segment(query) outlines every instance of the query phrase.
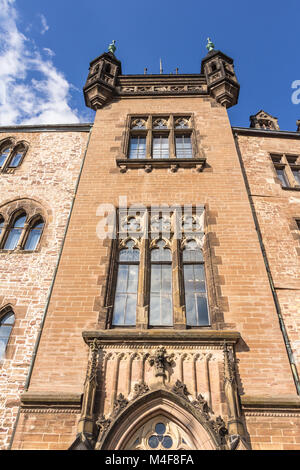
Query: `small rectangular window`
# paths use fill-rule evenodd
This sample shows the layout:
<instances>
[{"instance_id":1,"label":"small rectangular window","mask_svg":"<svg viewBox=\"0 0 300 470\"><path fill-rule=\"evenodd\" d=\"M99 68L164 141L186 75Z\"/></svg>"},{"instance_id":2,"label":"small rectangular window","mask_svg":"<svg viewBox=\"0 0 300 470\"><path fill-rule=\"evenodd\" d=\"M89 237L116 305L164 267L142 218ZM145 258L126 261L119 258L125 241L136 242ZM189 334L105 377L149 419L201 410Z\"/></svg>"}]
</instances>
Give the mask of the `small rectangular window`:
<instances>
[{"instance_id":1,"label":"small rectangular window","mask_svg":"<svg viewBox=\"0 0 300 470\"><path fill-rule=\"evenodd\" d=\"M176 157L179 158L192 158L192 148L191 137L192 136L183 134L184 135L177 135L175 139L176 143Z\"/></svg>"},{"instance_id":2,"label":"small rectangular window","mask_svg":"<svg viewBox=\"0 0 300 470\"><path fill-rule=\"evenodd\" d=\"M146 138L143 136L133 136L130 138L129 157L131 159L144 159L146 156Z\"/></svg>"},{"instance_id":3,"label":"small rectangular window","mask_svg":"<svg viewBox=\"0 0 300 470\"><path fill-rule=\"evenodd\" d=\"M169 158L169 139L168 135L163 134L165 135L157 135L153 137L153 158Z\"/></svg>"},{"instance_id":4,"label":"small rectangular window","mask_svg":"<svg viewBox=\"0 0 300 470\"><path fill-rule=\"evenodd\" d=\"M282 169L276 168L277 175L280 180L283 187L287 187L289 186L285 173L284 169Z\"/></svg>"}]
</instances>

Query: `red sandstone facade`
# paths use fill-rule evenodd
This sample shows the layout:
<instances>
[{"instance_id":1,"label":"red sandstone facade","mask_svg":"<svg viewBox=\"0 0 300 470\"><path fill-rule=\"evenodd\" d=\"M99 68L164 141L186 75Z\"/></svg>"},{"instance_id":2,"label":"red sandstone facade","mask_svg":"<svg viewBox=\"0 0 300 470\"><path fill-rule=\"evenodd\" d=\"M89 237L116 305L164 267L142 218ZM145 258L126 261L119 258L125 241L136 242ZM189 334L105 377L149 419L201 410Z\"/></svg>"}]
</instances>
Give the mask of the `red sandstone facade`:
<instances>
[{"instance_id":1,"label":"red sandstone facade","mask_svg":"<svg viewBox=\"0 0 300 470\"><path fill-rule=\"evenodd\" d=\"M273 117L263 112L253 117L251 129L231 128L226 109L237 102L239 87L234 72L232 59L218 51L212 51L204 58L200 75L122 76L120 63L111 52L93 60L84 90L87 105L97 109L81 173L82 152L87 142L87 133L61 134L57 131L51 135L51 147L58 141L68 147L62 151L64 162L53 162L53 171L59 174L58 189L44 194L41 187L30 186L49 215L42 237L49 242L48 268L42 276L38 270L43 250L26 257L27 267L33 273L28 279L35 294L30 293L23 278L15 281L15 264L10 269L17 287L12 300L7 300L14 307L16 316L34 318L36 328L19 331L14 325L3 364L7 379L2 379L5 395L14 402L12 409L6 404L3 448L7 446L9 435L11 449L154 449L158 423L165 432L165 448L180 449L300 449L299 410L299 320L296 315L299 302L299 186L294 178L300 152L300 133L279 131ZM189 324L184 267L184 250L191 239L202 248L209 319L200 326ZM170 252L171 293L168 298L172 305L171 324L151 324L151 254L160 240ZM134 323L119 325L116 320L119 255L130 240L140 252ZM160 227L152 241L146 238L146 218L151 206L176 205L169 214L170 232L167 236ZM119 209L126 197L127 207L137 206L135 213L120 219L116 226L117 238L101 237L100 229L107 214L114 207ZM184 220L180 209L192 205L194 225L178 239L175 235L174 220ZM192 158L178 158L177 140L190 137ZM155 140L167 137L169 157L154 159ZM45 306L46 314L36 353L25 382L37 332ZM27 346L26 366L17 379L17 357L25 341ZM146 143L141 157L129 158L132 138ZM287 187L283 189L276 170L283 168L287 173ZM139 226L122 241L122 230L133 222ZM76 179L81 174L69 222L68 218ZM20 170L30 181L33 177L23 160ZM177 119L186 120L186 126L176 127ZM46 298L53 278L53 284L47 307ZM5 268L7 254L1 251ZM165 121L158 130L156 120ZM62 245L63 231L67 225L66 236ZM46 160L43 176L48 177ZM19 383L15 391L9 383ZM72 149L76 162L69 156Z\"/></svg>"}]
</instances>

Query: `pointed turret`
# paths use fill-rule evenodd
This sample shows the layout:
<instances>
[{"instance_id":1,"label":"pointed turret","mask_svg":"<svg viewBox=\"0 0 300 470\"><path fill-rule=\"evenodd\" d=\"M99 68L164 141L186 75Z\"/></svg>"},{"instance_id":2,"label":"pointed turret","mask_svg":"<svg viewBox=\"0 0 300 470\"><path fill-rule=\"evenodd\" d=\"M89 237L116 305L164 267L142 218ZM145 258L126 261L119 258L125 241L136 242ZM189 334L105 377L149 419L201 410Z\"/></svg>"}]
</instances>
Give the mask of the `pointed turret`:
<instances>
[{"instance_id":1,"label":"pointed turret","mask_svg":"<svg viewBox=\"0 0 300 470\"><path fill-rule=\"evenodd\" d=\"M206 47L208 51L208 53L202 61L201 70L201 74L204 74L206 78L208 90L211 96L215 98L217 102L228 108L236 104L238 100L239 90L240 87L235 74L233 63L233 59L232 59L220 51L214 49L214 44L208 37L208 42Z\"/></svg>"},{"instance_id":2,"label":"pointed turret","mask_svg":"<svg viewBox=\"0 0 300 470\"><path fill-rule=\"evenodd\" d=\"M85 85L83 89L84 92L85 102L87 106L95 110L102 107L109 102L112 98L115 90L117 78L122 72L121 69L121 62L115 57L114 53L116 48L114 39L108 48L108 52L103 53L103 54L95 59L90 63L89 74Z\"/></svg>"}]
</instances>

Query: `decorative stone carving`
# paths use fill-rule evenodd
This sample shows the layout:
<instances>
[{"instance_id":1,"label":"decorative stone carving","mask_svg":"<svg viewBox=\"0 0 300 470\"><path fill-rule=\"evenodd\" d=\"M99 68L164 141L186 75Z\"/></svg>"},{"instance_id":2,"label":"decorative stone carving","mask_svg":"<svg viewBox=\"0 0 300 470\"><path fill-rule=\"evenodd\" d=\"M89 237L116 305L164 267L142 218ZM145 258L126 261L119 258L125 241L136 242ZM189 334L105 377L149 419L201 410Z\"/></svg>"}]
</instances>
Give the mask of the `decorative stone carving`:
<instances>
[{"instance_id":1,"label":"decorative stone carving","mask_svg":"<svg viewBox=\"0 0 300 470\"><path fill-rule=\"evenodd\" d=\"M262 110L259 111L259 112L254 115L250 115L250 127L253 128L269 130L279 130L278 120L277 118Z\"/></svg>"},{"instance_id":2,"label":"decorative stone carving","mask_svg":"<svg viewBox=\"0 0 300 470\"><path fill-rule=\"evenodd\" d=\"M149 365L154 366L155 372L155 377L161 377L166 378L166 371L167 367L172 365L172 362L173 354L169 355L166 354L166 349L163 347L161 347L156 350L155 354L149 357Z\"/></svg>"},{"instance_id":3,"label":"decorative stone carving","mask_svg":"<svg viewBox=\"0 0 300 470\"><path fill-rule=\"evenodd\" d=\"M134 386L134 399L148 392L149 391L149 387L143 382L139 383L136 383Z\"/></svg>"},{"instance_id":4,"label":"decorative stone carving","mask_svg":"<svg viewBox=\"0 0 300 470\"><path fill-rule=\"evenodd\" d=\"M128 401L124 396L124 395L120 393L114 402L113 409L113 416L115 417L127 406L129 402Z\"/></svg>"},{"instance_id":5,"label":"decorative stone carving","mask_svg":"<svg viewBox=\"0 0 300 470\"><path fill-rule=\"evenodd\" d=\"M177 380L175 384L172 388L172 391L176 394L184 398L188 397L189 394L187 388L185 384L179 380Z\"/></svg>"}]
</instances>

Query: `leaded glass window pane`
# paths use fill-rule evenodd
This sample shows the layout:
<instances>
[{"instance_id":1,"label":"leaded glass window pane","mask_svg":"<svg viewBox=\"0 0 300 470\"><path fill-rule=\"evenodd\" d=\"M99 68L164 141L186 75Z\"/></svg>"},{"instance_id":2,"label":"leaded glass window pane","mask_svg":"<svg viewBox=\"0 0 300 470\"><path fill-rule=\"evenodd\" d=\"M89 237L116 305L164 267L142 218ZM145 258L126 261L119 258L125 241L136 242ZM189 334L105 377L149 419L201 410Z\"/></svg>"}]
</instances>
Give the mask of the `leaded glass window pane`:
<instances>
[{"instance_id":1,"label":"leaded glass window pane","mask_svg":"<svg viewBox=\"0 0 300 470\"><path fill-rule=\"evenodd\" d=\"M21 160L23 155L23 152L17 152L13 157L8 166L12 168L19 166Z\"/></svg>"},{"instance_id":2,"label":"leaded glass window pane","mask_svg":"<svg viewBox=\"0 0 300 470\"><path fill-rule=\"evenodd\" d=\"M169 137L166 135L158 135L153 137L153 155L152 153L153 158L169 158Z\"/></svg>"},{"instance_id":3,"label":"leaded glass window pane","mask_svg":"<svg viewBox=\"0 0 300 470\"><path fill-rule=\"evenodd\" d=\"M184 135L176 136L175 140L176 146L176 157L179 158L192 158L192 148L191 137L190 135L186 135L182 134Z\"/></svg>"},{"instance_id":4,"label":"leaded glass window pane","mask_svg":"<svg viewBox=\"0 0 300 470\"><path fill-rule=\"evenodd\" d=\"M24 250L35 250L36 246L37 246L41 236L43 229L44 223L40 221L35 224L30 230L25 244Z\"/></svg>"},{"instance_id":5,"label":"leaded glass window pane","mask_svg":"<svg viewBox=\"0 0 300 470\"><path fill-rule=\"evenodd\" d=\"M13 313L9 312L1 319L0 324L0 359L4 358L6 348L10 335L11 331L13 327L15 318Z\"/></svg>"},{"instance_id":6,"label":"leaded glass window pane","mask_svg":"<svg viewBox=\"0 0 300 470\"><path fill-rule=\"evenodd\" d=\"M21 215L23 216L18 217L15 222L13 227L10 230L4 246L5 251L6 250L11 250L15 249L17 245L23 229L26 219L26 215Z\"/></svg>"},{"instance_id":7,"label":"leaded glass window pane","mask_svg":"<svg viewBox=\"0 0 300 470\"><path fill-rule=\"evenodd\" d=\"M127 248L120 250L117 278L113 316L113 321L112 323L114 326L135 325L136 319L137 292L138 290L139 254L139 250L134 248L134 242L130 241L126 244Z\"/></svg>"},{"instance_id":8,"label":"leaded glass window pane","mask_svg":"<svg viewBox=\"0 0 300 470\"><path fill-rule=\"evenodd\" d=\"M172 278L171 251L167 248L165 248L165 242L161 240L157 244L158 248L153 249L151 252L151 277L150 300L150 315L149 322L150 326L172 326L173 322L172 291Z\"/></svg>"},{"instance_id":9,"label":"leaded glass window pane","mask_svg":"<svg viewBox=\"0 0 300 470\"><path fill-rule=\"evenodd\" d=\"M187 326L202 326L209 325L209 319L207 299L205 277L205 270L203 262L203 256L202 251L198 246L195 240L192 240L187 243L183 252L183 264L185 294L186 312Z\"/></svg>"},{"instance_id":10,"label":"leaded glass window pane","mask_svg":"<svg viewBox=\"0 0 300 470\"><path fill-rule=\"evenodd\" d=\"M11 150L11 148L7 148L3 150L2 150L0 154L0 166L1 168L4 164Z\"/></svg>"},{"instance_id":11,"label":"leaded glass window pane","mask_svg":"<svg viewBox=\"0 0 300 470\"><path fill-rule=\"evenodd\" d=\"M300 174L299 170L292 170L295 180L298 185L300 185Z\"/></svg>"},{"instance_id":12,"label":"leaded glass window pane","mask_svg":"<svg viewBox=\"0 0 300 470\"><path fill-rule=\"evenodd\" d=\"M131 159L142 159L146 158L146 137L142 136L134 136L130 138L129 157Z\"/></svg>"},{"instance_id":13,"label":"leaded glass window pane","mask_svg":"<svg viewBox=\"0 0 300 470\"><path fill-rule=\"evenodd\" d=\"M276 169L277 175L280 180L283 187L287 187L289 186L288 183L287 179L285 175L284 169Z\"/></svg>"}]
</instances>

